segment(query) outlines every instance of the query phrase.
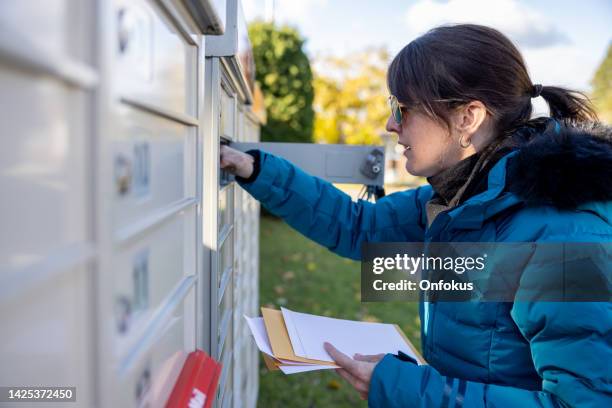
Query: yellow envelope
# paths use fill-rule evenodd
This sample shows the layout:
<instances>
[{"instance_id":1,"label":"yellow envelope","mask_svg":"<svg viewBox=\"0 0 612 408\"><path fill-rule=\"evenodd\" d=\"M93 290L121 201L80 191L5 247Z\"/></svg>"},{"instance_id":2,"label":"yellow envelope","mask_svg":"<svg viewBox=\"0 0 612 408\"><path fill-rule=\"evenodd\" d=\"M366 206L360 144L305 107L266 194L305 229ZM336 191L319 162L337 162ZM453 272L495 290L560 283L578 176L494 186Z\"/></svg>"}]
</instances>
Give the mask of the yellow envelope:
<instances>
[{"instance_id":1,"label":"yellow envelope","mask_svg":"<svg viewBox=\"0 0 612 408\"><path fill-rule=\"evenodd\" d=\"M268 370L272 371L279 370L278 365L278 364L274 359L270 357L266 354L262 353L264 361L265 364L268 369Z\"/></svg>"},{"instance_id":2,"label":"yellow envelope","mask_svg":"<svg viewBox=\"0 0 612 408\"><path fill-rule=\"evenodd\" d=\"M338 367L337 365L328 361L323 361L311 359L303 358L295 355L293 350L288 332L281 311L262 307L261 309L262 315L273 353L275 358L310 364L325 365Z\"/></svg>"}]
</instances>

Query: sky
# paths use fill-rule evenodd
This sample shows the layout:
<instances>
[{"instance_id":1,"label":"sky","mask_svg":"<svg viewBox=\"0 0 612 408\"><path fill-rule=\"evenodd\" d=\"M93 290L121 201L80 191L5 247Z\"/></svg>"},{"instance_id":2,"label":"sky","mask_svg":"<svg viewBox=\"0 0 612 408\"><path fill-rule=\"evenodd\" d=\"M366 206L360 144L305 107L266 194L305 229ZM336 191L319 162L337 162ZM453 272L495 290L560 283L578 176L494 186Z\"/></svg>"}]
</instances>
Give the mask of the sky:
<instances>
[{"instance_id":1,"label":"sky","mask_svg":"<svg viewBox=\"0 0 612 408\"><path fill-rule=\"evenodd\" d=\"M294 26L306 40L305 51L314 60L321 56L331 55L340 56L372 46L385 46L393 56L413 39L439 24L467 22L485 24L498 29L511 38L523 53L533 83L562 86L587 92L591 90L590 82L612 39L612 0L531 0L411 0L407 1L389 0L241 0L247 21L259 18L270 18L274 9L274 22Z\"/></svg>"}]
</instances>

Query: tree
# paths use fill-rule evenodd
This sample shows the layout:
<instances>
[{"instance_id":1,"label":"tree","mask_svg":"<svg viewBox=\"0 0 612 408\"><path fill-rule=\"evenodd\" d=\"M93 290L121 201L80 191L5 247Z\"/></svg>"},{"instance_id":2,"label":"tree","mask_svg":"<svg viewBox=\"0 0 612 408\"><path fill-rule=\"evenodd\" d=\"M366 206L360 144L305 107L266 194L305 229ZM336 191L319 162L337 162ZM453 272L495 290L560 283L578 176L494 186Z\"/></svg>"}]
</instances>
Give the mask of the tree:
<instances>
[{"instance_id":1,"label":"tree","mask_svg":"<svg viewBox=\"0 0 612 408\"><path fill-rule=\"evenodd\" d=\"M607 52L607 54L596 72L592 81L593 88L592 97L600 119L612 123L612 43L610 43Z\"/></svg>"},{"instance_id":2,"label":"tree","mask_svg":"<svg viewBox=\"0 0 612 408\"><path fill-rule=\"evenodd\" d=\"M314 94L312 82L313 78L309 60L302 48L304 41L295 29L287 26L277 27L272 23L258 21L249 25L249 36L253 46L253 51L256 68L256 79L264 95L264 100L267 116L267 124L263 126L261 134L263 141L274 141L311 142L313 133L314 113L312 105Z\"/></svg>"},{"instance_id":3,"label":"tree","mask_svg":"<svg viewBox=\"0 0 612 408\"><path fill-rule=\"evenodd\" d=\"M386 80L386 72L389 60L389 53L384 49L368 49L354 53L342 58L331 57L323 58L318 61L314 82L315 92L315 110L316 114L314 134L315 141L329 143L366 144L381 144L380 136L385 132L384 127L389 114L386 98L387 93Z\"/></svg>"}]
</instances>

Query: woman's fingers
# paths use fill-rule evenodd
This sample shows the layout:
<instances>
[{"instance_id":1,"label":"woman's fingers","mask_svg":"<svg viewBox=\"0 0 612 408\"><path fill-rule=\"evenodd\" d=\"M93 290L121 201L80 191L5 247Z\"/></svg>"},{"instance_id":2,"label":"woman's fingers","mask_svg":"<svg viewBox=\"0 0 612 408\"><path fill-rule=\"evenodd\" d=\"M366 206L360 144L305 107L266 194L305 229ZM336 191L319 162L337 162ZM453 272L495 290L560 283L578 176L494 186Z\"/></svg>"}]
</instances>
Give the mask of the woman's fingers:
<instances>
[{"instance_id":1,"label":"woman's fingers","mask_svg":"<svg viewBox=\"0 0 612 408\"><path fill-rule=\"evenodd\" d=\"M350 384L361 394L367 392L367 388L366 384L346 370L344 369L336 369L336 372Z\"/></svg>"},{"instance_id":2,"label":"woman's fingers","mask_svg":"<svg viewBox=\"0 0 612 408\"><path fill-rule=\"evenodd\" d=\"M220 168L228 171L231 173L235 173L236 167L236 165L232 159L230 155L223 151L223 149L227 147L221 145L220 162Z\"/></svg>"},{"instance_id":3,"label":"woman's fingers","mask_svg":"<svg viewBox=\"0 0 612 408\"><path fill-rule=\"evenodd\" d=\"M356 361L352 359L335 348L331 343L325 342L324 344L324 348L335 362L343 368L352 371L357 371L357 365Z\"/></svg>"},{"instance_id":4,"label":"woman's fingers","mask_svg":"<svg viewBox=\"0 0 612 408\"><path fill-rule=\"evenodd\" d=\"M253 156L224 145L220 146L220 167L231 173L242 177L247 178L253 173Z\"/></svg>"},{"instance_id":5,"label":"woman's fingers","mask_svg":"<svg viewBox=\"0 0 612 408\"><path fill-rule=\"evenodd\" d=\"M343 368L351 373L355 377L361 380L366 380L369 384L369 379L373 370L373 362L367 361L359 361L352 359L338 350L332 345L326 342L324 345L325 350L327 351L335 362Z\"/></svg>"},{"instance_id":6,"label":"woman's fingers","mask_svg":"<svg viewBox=\"0 0 612 408\"><path fill-rule=\"evenodd\" d=\"M384 353L380 354L372 355L366 355L358 354L358 353L354 355L354 359L358 361L362 361L376 363L382 359L385 355Z\"/></svg>"},{"instance_id":7,"label":"woman's fingers","mask_svg":"<svg viewBox=\"0 0 612 408\"><path fill-rule=\"evenodd\" d=\"M348 382L355 388L357 388L359 384L359 380L349 373L347 370L343 369L336 369L335 371L344 379Z\"/></svg>"},{"instance_id":8,"label":"woman's fingers","mask_svg":"<svg viewBox=\"0 0 612 408\"><path fill-rule=\"evenodd\" d=\"M362 399L368 399L369 385L373 369L376 364L385 354L375 355L355 355L356 359L358 356L360 360L354 360L338 350L332 344L325 342L323 346L332 358L341 368L335 370L337 373L354 387L359 393Z\"/></svg>"},{"instance_id":9,"label":"woman's fingers","mask_svg":"<svg viewBox=\"0 0 612 408\"><path fill-rule=\"evenodd\" d=\"M221 168L224 168L231 165L235 165L236 158L233 149L230 148L224 145L220 145L220 164Z\"/></svg>"}]
</instances>

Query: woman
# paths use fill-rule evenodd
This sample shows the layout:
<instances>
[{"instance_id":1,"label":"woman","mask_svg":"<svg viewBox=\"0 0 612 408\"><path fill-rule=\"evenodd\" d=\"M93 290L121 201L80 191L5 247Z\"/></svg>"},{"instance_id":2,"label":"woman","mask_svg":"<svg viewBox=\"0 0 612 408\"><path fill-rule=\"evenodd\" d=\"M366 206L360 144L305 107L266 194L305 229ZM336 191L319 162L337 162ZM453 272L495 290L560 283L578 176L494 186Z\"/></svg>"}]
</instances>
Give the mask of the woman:
<instances>
[{"instance_id":1,"label":"woman","mask_svg":"<svg viewBox=\"0 0 612 408\"><path fill-rule=\"evenodd\" d=\"M520 53L507 38L494 29L476 25L440 26L411 42L394 58L387 72L392 112L385 128L398 134L398 143L404 147L408 173L428 177L429 185L387 196L376 203L357 202L322 180L309 176L283 159L256 150L246 154L224 147L221 152L221 166L234 171L242 187L300 232L340 255L360 260L361 242L403 241L408 242L612 242L612 132L601 125L587 125L597 118L585 97L562 88L532 84ZM494 407L612 406L612 302L434 302L421 305L422 349L429 366L418 366L392 355L347 357L328 344L326 349L342 368L338 371L375 407L425 406L430 407ZM531 98L540 96L548 102L552 118L531 120Z\"/></svg>"}]
</instances>

